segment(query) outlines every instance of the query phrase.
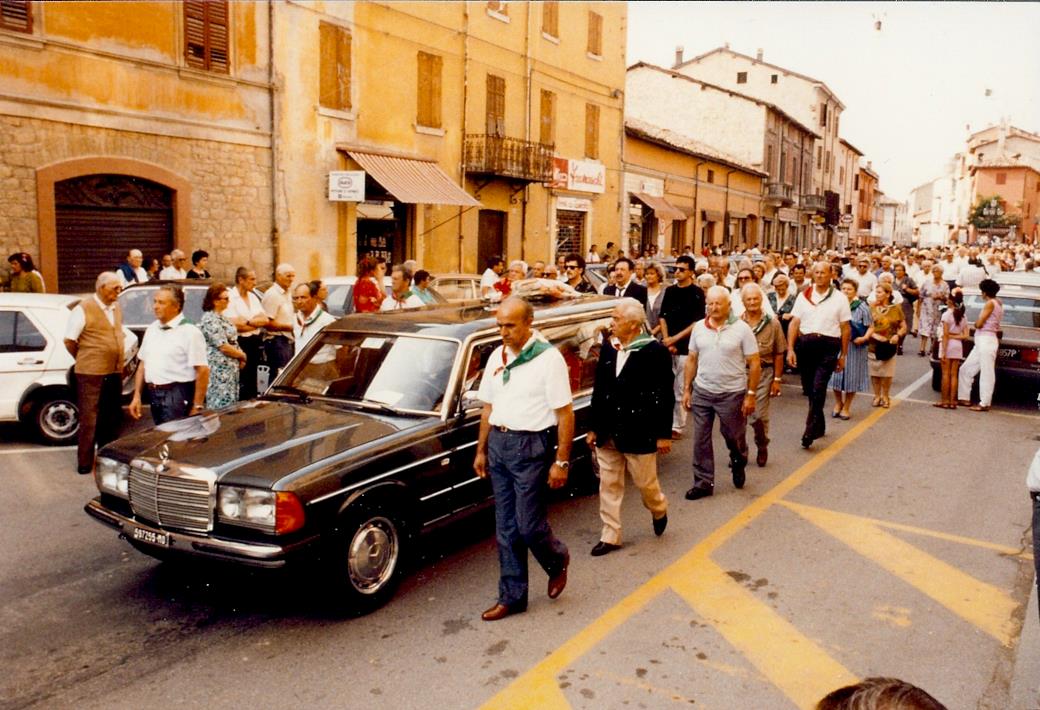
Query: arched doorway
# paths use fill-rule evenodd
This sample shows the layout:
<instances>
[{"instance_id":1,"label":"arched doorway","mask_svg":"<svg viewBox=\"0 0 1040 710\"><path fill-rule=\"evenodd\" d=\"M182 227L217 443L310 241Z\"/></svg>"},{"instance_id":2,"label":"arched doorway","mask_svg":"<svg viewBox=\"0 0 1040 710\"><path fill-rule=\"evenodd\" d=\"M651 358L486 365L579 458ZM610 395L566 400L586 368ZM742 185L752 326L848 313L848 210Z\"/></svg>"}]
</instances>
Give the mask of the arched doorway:
<instances>
[{"instance_id":1,"label":"arched doorway","mask_svg":"<svg viewBox=\"0 0 1040 710\"><path fill-rule=\"evenodd\" d=\"M61 293L92 292L98 272L113 269L123 261L128 250L135 248L141 250L146 258L159 257L172 249L174 242L174 191L160 184L143 178L119 174L91 174L54 182L55 229L58 285Z\"/></svg>"}]
</instances>

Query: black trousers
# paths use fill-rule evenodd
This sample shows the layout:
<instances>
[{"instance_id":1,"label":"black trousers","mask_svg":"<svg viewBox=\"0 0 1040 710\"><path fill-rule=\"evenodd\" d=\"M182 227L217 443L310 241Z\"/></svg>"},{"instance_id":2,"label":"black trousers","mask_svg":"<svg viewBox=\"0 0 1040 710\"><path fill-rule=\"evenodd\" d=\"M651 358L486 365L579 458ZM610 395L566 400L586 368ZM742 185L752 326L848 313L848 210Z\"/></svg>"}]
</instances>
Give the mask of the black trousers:
<instances>
[{"instance_id":1,"label":"black trousers","mask_svg":"<svg viewBox=\"0 0 1040 710\"><path fill-rule=\"evenodd\" d=\"M815 334L800 334L795 345L798 366L803 392L809 398L809 408L803 436L812 439L817 439L823 436L826 430L825 408L828 382L835 369L841 350L841 339Z\"/></svg>"},{"instance_id":2,"label":"black trousers","mask_svg":"<svg viewBox=\"0 0 1040 710\"><path fill-rule=\"evenodd\" d=\"M261 336L238 337L238 345L246 355L246 366L239 372L239 400L243 401L257 397L257 368L263 358L263 341Z\"/></svg>"}]
</instances>

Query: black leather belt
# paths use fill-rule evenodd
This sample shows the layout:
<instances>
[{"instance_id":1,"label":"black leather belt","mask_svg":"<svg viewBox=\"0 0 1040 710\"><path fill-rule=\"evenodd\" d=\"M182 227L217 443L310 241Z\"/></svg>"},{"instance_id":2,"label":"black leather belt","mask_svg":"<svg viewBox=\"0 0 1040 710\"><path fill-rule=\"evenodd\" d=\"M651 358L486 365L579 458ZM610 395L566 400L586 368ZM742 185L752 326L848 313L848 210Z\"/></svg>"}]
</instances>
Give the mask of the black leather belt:
<instances>
[{"instance_id":1,"label":"black leather belt","mask_svg":"<svg viewBox=\"0 0 1040 710\"><path fill-rule=\"evenodd\" d=\"M553 431L554 427L541 430L525 430L513 429L500 425L491 425L492 429L496 430L502 433L522 434L529 435L547 433Z\"/></svg>"}]
</instances>

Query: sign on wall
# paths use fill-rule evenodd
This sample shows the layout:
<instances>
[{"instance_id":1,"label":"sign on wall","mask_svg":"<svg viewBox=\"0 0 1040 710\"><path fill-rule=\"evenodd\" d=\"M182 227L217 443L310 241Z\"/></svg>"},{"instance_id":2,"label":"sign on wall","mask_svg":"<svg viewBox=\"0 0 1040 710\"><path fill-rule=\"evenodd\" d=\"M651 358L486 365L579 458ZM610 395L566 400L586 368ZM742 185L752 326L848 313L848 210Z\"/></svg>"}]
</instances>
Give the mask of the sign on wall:
<instances>
[{"instance_id":1,"label":"sign on wall","mask_svg":"<svg viewBox=\"0 0 1040 710\"><path fill-rule=\"evenodd\" d=\"M333 201L363 202L365 198L365 171L333 171L329 173L328 194L328 200Z\"/></svg>"},{"instance_id":2,"label":"sign on wall","mask_svg":"<svg viewBox=\"0 0 1040 710\"><path fill-rule=\"evenodd\" d=\"M604 165L595 161L581 160L553 157L553 165L552 178L549 184L551 188L593 193L604 193L606 184L606 170Z\"/></svg>"}]
</instances>

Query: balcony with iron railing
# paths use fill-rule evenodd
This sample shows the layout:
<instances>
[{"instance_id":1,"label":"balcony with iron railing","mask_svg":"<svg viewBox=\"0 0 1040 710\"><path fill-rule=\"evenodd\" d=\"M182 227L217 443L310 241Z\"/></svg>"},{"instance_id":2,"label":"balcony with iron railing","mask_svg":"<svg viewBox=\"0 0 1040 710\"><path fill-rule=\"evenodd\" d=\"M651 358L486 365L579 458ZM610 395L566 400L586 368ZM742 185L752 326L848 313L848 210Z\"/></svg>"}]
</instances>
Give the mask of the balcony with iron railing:
<instances>
[{"instance_id":1,"label":"balcony with iron railing","mask_svg":"<svg viewBox=\"0 0 1040 710\"><path fill-rule=\"evenodd\" d=\"M826 201L824 196L812 194L805 194L801 196L801 210L808 212L823 212L826 208Z\"/></svg>"},{"instance_id":2,"label":"balcony with iron railing","mask_svg":"<svg viewBox=\"0 0 1040 710\"><path fill-rule=\"evenodd\" d=\"M526 182L550 182L552 175L554 146L520 139L484 134L465 134L464 165L466 173L477 175L489 175L514 179Z\"/></svg>"},{"instance_id":3,"label":"balcony with iron railing","mask_svg":"<svg viewBox=\"0 0 1040 710\"><path fill-rule=\"evenodd\" d=\"M779 206L790 206L794 201L794 195L793 186L787 183L775 182L768 182L765 187L765 199L766 201Z\"/></svg>"}]
</instances>

